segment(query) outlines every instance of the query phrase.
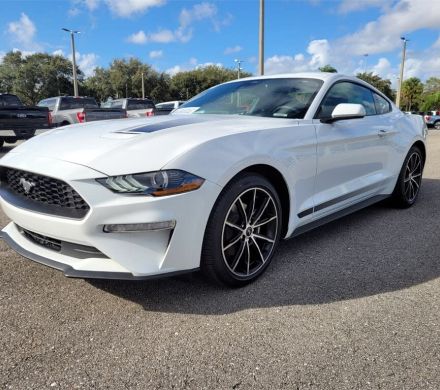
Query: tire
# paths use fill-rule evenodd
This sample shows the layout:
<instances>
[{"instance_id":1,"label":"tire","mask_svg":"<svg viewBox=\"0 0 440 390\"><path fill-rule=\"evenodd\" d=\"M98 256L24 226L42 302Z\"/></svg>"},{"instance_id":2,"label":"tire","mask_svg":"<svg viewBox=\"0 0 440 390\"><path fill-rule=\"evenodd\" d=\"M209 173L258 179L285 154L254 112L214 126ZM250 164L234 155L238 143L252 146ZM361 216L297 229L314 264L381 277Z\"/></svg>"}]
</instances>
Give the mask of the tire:
<instances>
[{"instance_id":1,"label":"tire","mask_svg":"<svg viewBox=\"0 0 440 390\"><path fill-rule=\"evenodd\" d=\"M223 189L213 208L206 228L202 250L201 265L201 271L209 279L219 284L234 287L241 287L256 280L268 267L280 240L282 221L281 207L279 197L275 189L269 181L261 175L253 173L249 173L238 176Z\"/></svg>"},{"instance_id":2,"label":"tire","mask_svg":"<svg viewBox=\"0 0 440 390\"><path fill-rule=\"evenodd\" d=\"M7 143L12 144L16 143L18 141L17 137L6 137L2 140Z\"/></svg>"},{"instance_id":3,"label":"tire","mask_svg":"<svg viewBox=\"0 0 440 390\"><path fill-rule=\"evenodd\" d=\"M435 126L433 127L437 130L440 130L440 121L436 121L433 126Z\"/></svg>"},{"instance_id":4,"label":"tire","mask_svg":"<svg viewBox=\"0 0 440 390\"><path fill-rule=\"evenodd\" d=\"M405 159L402 167L394 190L391 199L391 204L396 207L401 208L410 208L416 201L420 191L424 162L423 155L417 146L413 146L408 153Z\"/></svg>"}]
</instances>

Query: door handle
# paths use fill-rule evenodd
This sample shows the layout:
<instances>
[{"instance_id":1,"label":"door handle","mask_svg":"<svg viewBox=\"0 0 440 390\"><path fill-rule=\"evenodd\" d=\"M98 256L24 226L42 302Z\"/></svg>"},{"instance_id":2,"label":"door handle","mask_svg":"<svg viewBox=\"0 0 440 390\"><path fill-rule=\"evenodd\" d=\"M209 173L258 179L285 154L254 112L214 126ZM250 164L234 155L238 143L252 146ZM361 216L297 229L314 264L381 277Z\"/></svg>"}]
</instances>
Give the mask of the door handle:
<instances>
[{"instance_id":1,"label":"door handle","mask_svg":"<svg viewBox=\"0 0 440 390\"><path fill-rule=\"evenodd\" d=\"M388 134L387 130L385 130L381 129L380 131L379 129L378 135L379 137L383 137L387 135Z\"/></svg>"}]
</instances>

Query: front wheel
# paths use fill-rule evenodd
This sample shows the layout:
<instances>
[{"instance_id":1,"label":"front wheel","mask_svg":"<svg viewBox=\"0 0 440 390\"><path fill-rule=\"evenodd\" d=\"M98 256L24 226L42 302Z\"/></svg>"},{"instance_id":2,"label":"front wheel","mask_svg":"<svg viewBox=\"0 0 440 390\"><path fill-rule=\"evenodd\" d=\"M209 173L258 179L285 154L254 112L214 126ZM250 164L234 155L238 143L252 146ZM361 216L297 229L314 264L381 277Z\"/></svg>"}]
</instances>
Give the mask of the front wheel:
<instances>
[{"instance_id":1,"label":"front wheel","mask_svg":"<svg viewBox=\"0 0 440 390\"><path fill-rule=\"evenodd\" d=\"M424 162L423 156L420 150L417 146L413 146L408 153L404 161L404 163L401 169L396 186L392 195L392 201L393 205L402 208L407 208L412 206L416 201L420 191Z\"/></svg>"},{"instance_id":2,"label":"front wheel","mask_svg":"<svg viewBox=\"0 0 440 390\"><path fill-rule=\"evenodd\" d=\"M436 121L434 124L434 128L437 130L440 130L440 121Z\"/></svg>"},{"instance_id":3,"label":"front wheel","mask_svg":"<svg viewBox=\"0 0 440 390\"><path fill-rule=\"evenodd\" d=\"M276 190L266 178L257 174L246 174L235 179L223 190L212 211L206 229L203 246L201 264L201 271L210 279L221 284L237 287L245 285L253 281L263 273L269 264L280 239L282 222L280 201Z\"/></svg>"}]
</instances>

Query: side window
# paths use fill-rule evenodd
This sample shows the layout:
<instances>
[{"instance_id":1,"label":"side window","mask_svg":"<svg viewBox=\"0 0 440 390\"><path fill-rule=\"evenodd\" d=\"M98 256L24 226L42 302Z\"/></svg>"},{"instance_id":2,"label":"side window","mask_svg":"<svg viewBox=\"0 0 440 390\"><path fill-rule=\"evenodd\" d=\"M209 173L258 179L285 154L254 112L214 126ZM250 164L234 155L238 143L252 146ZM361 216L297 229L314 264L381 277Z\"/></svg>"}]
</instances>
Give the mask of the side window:
<instances>
[{"instance_id":1,"label":"side window","mask_svg":"<svg viewBox=\"0 0 440 390\"><path fill-rule=\"evenodd\" d=\"M322 102L317 114L317 118L326 118L330 117L334 109L338 104L345 103L360 104L364 106L367 116L376 114L375 101L374 103L373 93L369 89L354 83L348 82L339 82L332 86Z\"/></svg>"},{"instance_id":2,"label":"side window","mask_svg":"<svg viewBox=\"0 0 440 390\"><path fill-rule=\"evenodd\" d=\"M378 115L389 113L391 110L391 106L389 102L387 100L380 96L375 93L373 93L376 110L377 114L380 114Z\"/></svg>"},{"instance_id":3,"label":"side window","mask_svg":"<svg viewBox=\"0 0 440 390\"><path fill-rule=\"evenodd\" d=\"M122 109L123 107L123 101L119 100L115 101L114 100L111 104L111 108L118 108Z\"/></svg>"}]
</instances>

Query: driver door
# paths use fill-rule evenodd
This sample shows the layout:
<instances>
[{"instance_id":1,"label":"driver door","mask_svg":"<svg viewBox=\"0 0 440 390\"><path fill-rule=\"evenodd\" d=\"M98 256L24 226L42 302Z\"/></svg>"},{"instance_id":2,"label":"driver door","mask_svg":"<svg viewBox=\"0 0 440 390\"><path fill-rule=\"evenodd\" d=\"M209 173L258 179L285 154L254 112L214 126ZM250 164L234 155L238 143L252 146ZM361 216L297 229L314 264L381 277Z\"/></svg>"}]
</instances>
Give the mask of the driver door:
<instances>
[{"instance_id":1,"label":"driver door","mask_svg":"<svg viewBox=\"0 0 440 390\"><path fill-rule=\"evenodd\" d=\"M316 219L332 213L382 192L387 183L385 171L388 149L381 136L387 130L381 122L381 116L377 116L372 91L364 86L348 81L342 81L334 84L324 98L316 114L314 121L317 133L317 173L315 185L315 205L314 210ZM363 118L340 120L330 123L321 123L320 118L329 118L333 110L339 103L348 103L363 104L367 115Z\"/></svg>"}]
</instances>

